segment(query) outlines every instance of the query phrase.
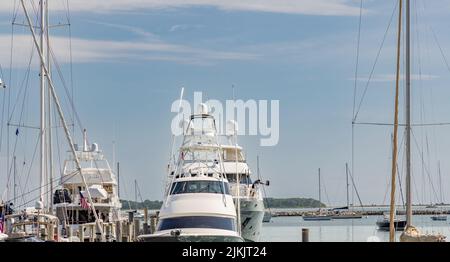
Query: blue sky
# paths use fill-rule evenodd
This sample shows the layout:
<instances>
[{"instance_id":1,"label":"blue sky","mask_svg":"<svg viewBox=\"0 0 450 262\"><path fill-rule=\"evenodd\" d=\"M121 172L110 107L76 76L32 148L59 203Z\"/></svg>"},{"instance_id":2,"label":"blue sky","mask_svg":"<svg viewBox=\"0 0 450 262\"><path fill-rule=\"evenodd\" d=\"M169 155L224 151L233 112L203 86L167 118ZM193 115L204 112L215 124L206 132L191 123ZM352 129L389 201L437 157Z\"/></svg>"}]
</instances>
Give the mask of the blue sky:
<instances>
[{"instance_id":1,"label":"blue sky","mask_svg":"<svg viewBox=\"0 0 450 262\"><path fill-rule=\"evenodd\" d=\"M259 147L259 137L240 137L240 143L245 147L251 167L256 170L256 155L260 155L262 175L273 182L267 191L271 197L317 197L317 168L322 167L323 178L330 204L339 205L345 203L345 163L351 161L351 125L359 8L359 1L340 0L266 1L233 1L175 0L87 1L81 0L70 4L72 31L73 73L76 108L83 124L88 129L90 140L98 142L112 162L112 141L116 141L117 158L121 163L122 197L133 198L133 180L137 179L144 198L161 199L166 165L171 140L170 123L175 114L170 112L171 103L177 99L181 86L185 87L186 98L192 100L194 91L201 91L211 99L225 100L232 97L231 85L235 84L237 97L244 100L251 99L280 100L280 141L276 147ZM416 0L418 24L414 37L419 33L420 46L415 41L414 52L414 120L426 122L450 122L448 99L449 73L429 28L433 27L444 53L450 56L449 19L450 1L443 0L430 2ZM355 179L364 203L383 203L389 174L390 127L357 126L355 136ZM359 116L358 120L370 122L392 122L393 78L395 71L395 31L396 21L394 17ZM364 1L362 22L358 94L360 98L394 7L393 1ZM415 130L418 143L423 149L427 138L431 149L423 154L435 189L437 185L437 161L440 160L444 186L450 182L448 161L450 140L446 137L447 127ZM0 61L5 75L9 74L12 1L3 1L0 5ZM26 28L16 27L12 86L18 86L31 49L31 39ZM414 155L415 163L416 202L436 201L418 150ZM69 76L69 45L67 28L54 28L52 32L53 48L67 80ZM62 0L52 8L52 23L66 22ZM33 116L38 106L31 95L27 101L27 123L39 123ZM37 74L34 70L30 79L30 93L37 95ZM5 147L1 147L2 165L1 178L5 181ZM35 136L32 130L21 138L27 137L28 148ZM57 80L59 96L64 97L64 90ZM18 21L23 20L23 14L19 12ZM27 162L32 157L28 149Z\"/></svg>"}]
</instances>

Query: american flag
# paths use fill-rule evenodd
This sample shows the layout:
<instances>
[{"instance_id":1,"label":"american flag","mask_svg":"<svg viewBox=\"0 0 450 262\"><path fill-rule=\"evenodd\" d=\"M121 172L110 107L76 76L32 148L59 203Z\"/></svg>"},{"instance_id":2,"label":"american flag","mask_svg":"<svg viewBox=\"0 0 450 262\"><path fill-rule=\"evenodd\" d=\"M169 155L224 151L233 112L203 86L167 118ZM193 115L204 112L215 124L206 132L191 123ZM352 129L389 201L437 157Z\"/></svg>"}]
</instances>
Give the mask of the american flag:
<instances>
[{"instance_id":1,"label":"american flag","mask_svg":"<svg viewBox=\"0 0 450 262\"><path fill-rule=\"evenodd\" d=\"M80 190L79 194L80 192L80 204L83 209L89 209L90 207L89 203L86 200Z\"/></svg>"},{"instance_id":2,"label":"american flag","mask_svg":"<svg viewBox=\"0 0 450 262\"><path fill-rule=\"evenodd\" d=\"M4 221L4 219L1 213L0 216L0 233L3 233Z\"/></svg>"}]
</instances>

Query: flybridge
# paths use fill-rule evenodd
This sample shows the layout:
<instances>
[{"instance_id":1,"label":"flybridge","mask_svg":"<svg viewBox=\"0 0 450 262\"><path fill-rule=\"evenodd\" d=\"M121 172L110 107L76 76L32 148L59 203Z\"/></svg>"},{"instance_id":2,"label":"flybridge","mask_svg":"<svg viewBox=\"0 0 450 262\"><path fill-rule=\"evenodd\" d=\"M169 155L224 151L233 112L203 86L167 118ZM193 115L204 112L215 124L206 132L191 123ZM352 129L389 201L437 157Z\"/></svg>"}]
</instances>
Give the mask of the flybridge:
<instances>
[{"instance_id":1,"label":"flybridge","mask_svg":"<svg viewBox=\"0 0 450 262\"><path fill-rule=\"evenodd\" d=\"M210 110L205 114L210 114L216 119L217 135L235 135L235 131L239 135L249 135L253 136L258 135L264 137L260 139L260 146L274 146L278 144L279 138L279 100L270 100L270 118L268 114L268 100L249 100L245 101L241 100L226 100L225 107L222 102L215 100L208 100L203 102L202 92L194 92L194 108L187 100L177 100L172 103L171 111L178 114L173 118L171 128L173 135L178 136L183 134L184 128L186 128L185 122L193 113L195 106L204 104L208 106ZM225 123L235 123L233 128L225 128ZM243 127L238 130L237 126Z\"/></svg>"}]
</instances>

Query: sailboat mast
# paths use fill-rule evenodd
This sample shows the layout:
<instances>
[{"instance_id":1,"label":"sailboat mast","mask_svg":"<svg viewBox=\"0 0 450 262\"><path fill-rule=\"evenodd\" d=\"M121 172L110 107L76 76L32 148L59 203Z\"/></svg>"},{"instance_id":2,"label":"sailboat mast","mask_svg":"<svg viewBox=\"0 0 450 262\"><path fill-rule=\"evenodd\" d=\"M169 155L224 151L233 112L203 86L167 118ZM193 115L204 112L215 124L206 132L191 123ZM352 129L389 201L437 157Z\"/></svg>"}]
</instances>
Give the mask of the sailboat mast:
<instances>
[{"instance_id":1,"label":"sailboat mast","mask_svg":"<svg viewBox=\"0 0 450 262\"><path fill-rule=\"evenodd\" d=\"M46 123L45 122L45 70L44 66L45 60L40 62L40 201L44 204L44 199L46 181L45 166L45 151L46 147L45 128ZM44 43L45 39L45 7L44 0L40 0L40 48L41 56L45 59Z\"/></svg>"},{"instance_id":2,"label":"sailboat mast","mask_svg":"<svg viewBox=\"0 0 450 262\"><path fill-rule=\"evenodd\" d=\"M398 22L397 45L396 73L395 97L394 110L394 127L392 139L392 155L391 178L391 185L390 202L389 225L389 241L394 243L395 239L395 231L394 220L396 211L395 208L395 199L396 183L397 161L397 151L398 143L397 145L398 129L399 93L400 71L400 57L402 21L402 7L403 3L402 0L399 0L399 13Z\"/></svg>"},{"instance_id":3,"label":"sailboat mast","mask_svg":"<svg viewBox=\"0 0 450 262\"><path fill-rule=\"evenodd\" d=\"M120 164L121 163L117 162L117 183L118 197L120 200Z\"/></svg>"},{"instance_id":4,"label":"sailboat mast","mask_svg":"<svg viewBox=\"0 0 450 262\"><path fill-rule=\"evenodd\" d=\"M443 204L444 203L442 189L442 183L441 170L440 161L438 161L438 167L439 183L439 188L440 200L440 204Z\"/></svg>"},{"instance_id":5,"label":"sailboat mast","mask_svg":"<svg viewBox=\"0 0 450 262\"><path fill-rule=\"evenodd\" d=\"M410 226L412 223L412 209L411 186L411 109L411 101L410 92L411 88L410 69L410 58L411 54L410 45L410 0L406 0L406 58L405 80L406 82L405 100L406 125L405 129L406 133L406 151L405 149L406 157L406 200L407 204L406 213L407 226Z\"/></svg>"},{"instance_id":6,"label":"sailboat mast","mask_svg":"<svg viewBox=\"0 0 450 262\"><path fill-rule=\"evenodd\" d=\"M234 130L235 156L236 179L237 183L236 210L237 208L237 226L239 235L241 235L241 229L242 231L241 224L241 202L240 191L241 189L240 182L241 176L240 178L240 173L238 170L238 148L237 135L238 137L237 128L237 121L234 126ZM235 89L233 84L232 86L232 90L233 102L236 102L235 95ZM234 117L234 113L233 111L233 115Z\"/></svg>"},{"instance_id":7,"label":"sailboat mast","mask_svg":"<svg viewBox=\"0 0 450 262\"><path fill-rule=\"evenodd\" d=\"M348 171L348 163L346 163L346 197L347 209L351 209L349 207L349 186Z\"/></svg>"},{"instance_id":8,"label":"sailboat mast","mask_svg":"<svg viewBox=\"0 0 450 262\"><path fill-rule=\"evenodd\" d=\"M16 196L17 198L16 191L17 184L16 181L17 170L16 163L16 157L14 154L13 159L13 166L14 170L12 171L14 171L13 176L14 174L13 179L13 197L15 204L17 201Z\"/></svg>"},{"instance_id":9,"label":"sailboat mast","mask_svg":"<svg viewBox=\"0 0 450 262\"><path fill-rule=\"evenodd\" d=\"M50 88L47 88L48 102L47 100L48 124L47 130L48 138L48 165L49 163L48 171L49 177L48 181L49 185L49 213L52 214L53 204L52 194L53 192L53 163L52 140L52 107L51 92ZM48 1L45 1L45 21L46 25L45 30L47 46L47 59L48 73L51 77L50 49L49 32L49 18L48 5ZM48 83L47 84L49 87Z\"/></svg>"},{"instance_id":10,"label":"sailboat mast","mask_svg":"<svg viewBox=\"0 0 450 262\"><path fill-rule=\"evenodd\" d=\"M135 198L135 207L136 211L138 209L137 198L137 182L135 178L134 183Z\"/></svg>"},{"instance_id":11,"label":"sailboat mast","mask_svg":"<svg viewBox=\"0 0 450 262\"><path fill-rule=\"evenodd\" d=\"M260 173L259 159L259 155L257 155L257 176L259 180L261 180Z\"/></svg>"},{"instance_id":12,"label":"sailboat mast","mask_svg":"<svg viewBox=\"0 0 450 262\"><path fill-rule=\"evenodd\" d=\"M319 167L318 172L318 176L319 192L319 211L321 208L321 171Z\"/></svg>"}]
</instances>

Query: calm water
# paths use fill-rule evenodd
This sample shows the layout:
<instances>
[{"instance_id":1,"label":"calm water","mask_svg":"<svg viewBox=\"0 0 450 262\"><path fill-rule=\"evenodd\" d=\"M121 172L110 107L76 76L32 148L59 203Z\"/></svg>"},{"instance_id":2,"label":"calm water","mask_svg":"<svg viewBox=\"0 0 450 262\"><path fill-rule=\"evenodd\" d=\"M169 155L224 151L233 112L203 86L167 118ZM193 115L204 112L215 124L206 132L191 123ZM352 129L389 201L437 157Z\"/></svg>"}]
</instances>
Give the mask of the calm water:
<instances>
[{"instance_id":1,"label":"calm water","mask_svg":"<svg viewBox=\"0 0 450 262\"><path fill-rule=\"evenodd\" d=\"M302 217L273 217L270 223L263 223L263 227L261 241L266 242L284 242L282 241L296 242L301 241L301 232L302 228L309 228L309 240L312 242L362 242L378 240L379 241L388 241L390 232L386 232L377 230L376 221L383 216L370 216L365 218L352 220L346 219L341 220L319 221L303 221ZM450 221L432 221L430 216L424 215L413 217L413 224L423 232L428 233L438 232L447 236L447 241L450 242ZM401 233L397 232L397 240Z\"/></svg>"}]
</instances>

